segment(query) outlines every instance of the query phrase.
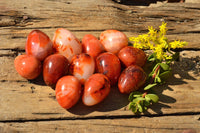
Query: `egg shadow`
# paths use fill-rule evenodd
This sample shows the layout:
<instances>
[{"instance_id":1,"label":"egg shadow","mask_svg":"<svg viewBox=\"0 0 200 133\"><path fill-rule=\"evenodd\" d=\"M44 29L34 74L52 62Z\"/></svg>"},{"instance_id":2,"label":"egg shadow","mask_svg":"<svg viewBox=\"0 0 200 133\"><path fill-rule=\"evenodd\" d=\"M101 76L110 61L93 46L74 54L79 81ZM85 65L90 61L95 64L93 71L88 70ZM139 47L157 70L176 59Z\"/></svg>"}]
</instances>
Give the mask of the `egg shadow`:
<instances>
[{"instance_id":1,"label":"egg shadow","mask_svg":"<svg viewBox=\"0 0 200 133\"><path fill-rule=\"evenodd\" d=\"M43 74L41 73L38 77L32 80L28 80L29 83L32 83L37 85L46 86L46 85L43 78Z\"/></svg>"},{"instance_id":2,"label":"egg shadow","mask_svg":"<svg viewBox=\"0 0 200 133\"><path fill-rule=\"evenodd\" d=\"M68 111L73 114L78 115L86 115L91 113L95 111L102 112L107 112L117 110L123 108L125 108L128 104L129 103L128 98L129 95L125 94L121 94L118 89L117 86L113 86L115 87L112 87L110 92L108 96L101 102L99 104L92 106L88 106L84 105L81 99L79 101L76 105L71 108L66 111Z\"/></svg>"}]
</instances>

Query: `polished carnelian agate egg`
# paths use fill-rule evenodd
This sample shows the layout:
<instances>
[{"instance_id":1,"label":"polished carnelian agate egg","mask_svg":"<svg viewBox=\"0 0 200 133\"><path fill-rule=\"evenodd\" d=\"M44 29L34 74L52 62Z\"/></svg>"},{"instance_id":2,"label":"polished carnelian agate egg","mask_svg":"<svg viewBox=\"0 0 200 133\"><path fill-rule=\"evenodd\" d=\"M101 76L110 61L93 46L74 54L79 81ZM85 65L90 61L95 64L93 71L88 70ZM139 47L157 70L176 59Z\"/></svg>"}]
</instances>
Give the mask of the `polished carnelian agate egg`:
<instances>
[{"instance_id":1,"label":"polished carnelian agate egg","mask_svg":"<svg viewBox=\"0 0 200 133\"><path fill-rule=\"evenodd\" d=\"M117 30L107 30L103 32L100 35L100 41L103 45L106 51L111 52L115 54L117 54L123 47L128 46L128 39L125 34Z\"/></svg>"},{"instance_id":2,"label":"polished carnelian agate egg","mask_svg":"<svg viewBox=\"0 0 200 133\"><path fill-rule=\"evenodd\" d=\"M83 53L87 53L88 54L94 58L95 58L101 53L104 51L103 45L101 43L96 37L90 34L86 34L83 38L82 41Z\"/></svg>"},{"instance_id":3,"label":"polished carnelian agate egg","mask_svg":"<svg viewBox=\"0 0 200 133\"><path fill-rule=\"evenodd\" d=\"M73 56L81 53L82 51L82 46L78 39L68 30L62 28L58 28L60 29L57 29L54 35L53 40L53 45L54 53L58 53L64 55L69 61L70 63Z\"/></svg>"},{"instance_id":4,"label":"polished carnelian agate egg","mask_svg":"<svg viewBox=\"0 0 200 133\"><path fill-rule=\"evenodd\" d=\"M32 55L34 56L41 61L43 61L48 55L52 54L53 50L52 45L53 47L53 44L49 37L46 34L39 30L32 30L34 31L30 32L27 38L25 49L27 55Z\"/></svg>"},{"instance_id":5,"label":"polished carnelian agate egg","mask_svg":"<svg viewBox=\"0 0 200 133\"><path fill-rule=\"evenodd\" d=\"M99 73L96 73L89 77L85 83L84 88L84 90L82 98L83 103L88 106L92 106L97 104L104 100L108 95L110 91L110 82L108 78L104 75Z\"/></svg>"},{"instance_id":6,"label":"polished carnelian agate egg","mask_svg":"<svg viewBox=\"0 0 200 133\"><path fill-rule=\"evenodd\" d=\"M65 56L58 54L54 54L49 56L44 60L43 67L43 78L46 84L47 85L53 87L55 87L56 83L57 83L58 79L67 74L68 74L69 64L69 62Z\"/></svg>"},{"instance_id":7,"label":"polished carnelian agate egg","mask_svg":"<svg viewBox=\"0 0 200 133\"><path fill-rule=\"evenodd\" d=\"M55 92L56 94L56 98L61 107L66 108L64 109L68 109L75 105L78 101L81 95L81 85L79 81L76 77L72 76L65 76L61 78L60 78L57 83L56 86Z\"/></svg>"},{"instance_id":8,"label":"polished carnelian agate egg","mask_svg":"<svg viewBox=\"0 0 200 133\"><path fill-rule=\"evenodd\" d=\"M118 81L118 87L120 92L123 93L129 94L130 93L133 91L135 91L139 89L145 82L146 80L146 76L147 78L146 74L142 68L136 65L132 65L128 67L121 73L121 74Z\"/></svg>"},{"instance_id":9,"label":"polished carnelian agate egg","mask_svg":"<svg viewBox=\"0 0 200 133\"><path fill-rule=\"evenodd\" d=\"M95 69L95 62L93 58L89 55L85 53L81 53L83 54L75 55L72 59L70 65L70 73L76 77L80 80L81 84L85 84L83 83L94 73Z\"/></svg>"},{"instance_id":10,"label":"polished carnelian agate egg","mask_svg":"<svg viewBox=\"0 0 200 133\"><path fill-rule=\"evenodd\" d=\"M119 51L118 56L119 58L123 64L127 67L131 65L137 65L141 67L144 65L147 59L147 57L144 51L140 49L132 47L133 46L128 46L123 48Z\"/></svg>"},{"instance_id":11,"label":"polished carnelian agate egg","mask_svg":"<svg viewBox=\"0 0 200 133\"><path fill-rule=\"evenodd\" d=\"M16 57L14 61L15 68L18 73L23 77L27 79L34 79L39 76L42 70L42 66L40 61L34 56L30 55L20 55Z\"/></svg>"},{"instance_id":12,"label":"polished carnelian agate egg","mask_svg":"<svg viewBox=\"0 0 200 133\"><path fill-rule=\"evenodd\" d=\"M119 77L121 72L121 66L119 58L114 54L109 52L106 52L101 54L96 58L96 62L97 72L101 73L107 76L111 83L111 85L115 85L113 84L117 83Z\"/></svg>"}]
</instances>

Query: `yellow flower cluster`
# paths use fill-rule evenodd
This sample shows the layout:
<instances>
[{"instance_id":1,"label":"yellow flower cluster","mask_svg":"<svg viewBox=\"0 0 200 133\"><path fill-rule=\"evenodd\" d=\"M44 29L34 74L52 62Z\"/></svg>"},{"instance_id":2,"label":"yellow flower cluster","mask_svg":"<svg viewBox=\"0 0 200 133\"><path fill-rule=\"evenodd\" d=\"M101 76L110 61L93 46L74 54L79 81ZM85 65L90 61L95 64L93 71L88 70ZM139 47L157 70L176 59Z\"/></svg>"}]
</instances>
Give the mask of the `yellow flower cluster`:
<instances>
[{"instance_id":1,"label":"yellow flower cluster","mask_svg":"<svg viewBox=\"0 0 200 133\"><path fill-rule=\"evenodd\" d=\"M171 48L175 49L176 48L181 48L186 45L187 45L187 42L183 41L179 41L181 40L177 41L176 40L173 42L168 43L170 44Z\"/></svg>"},{"instance_id":2,"label":"yellow flower cluster","mask_svg":"<svg viewBox=\"0 0 200 133\"><path fill-rule=\"evenodd\" d=\"M157 59L161 60L172 59L172 57L168 54L170 53L170 49L181 48L186 45L187 45L187 43L182 41L178 41L168 42L168 41L167 37L165 37L167 30L166 23L163 22L161 26L159 26L159 31L155 30L152 26L148 28L149 32L146 34L140 35L137 37L130 37L129 40L133 42L133 47L135 47L141 49L149 49L153 50L156 55Z\"/></svg>"}]
</instances>

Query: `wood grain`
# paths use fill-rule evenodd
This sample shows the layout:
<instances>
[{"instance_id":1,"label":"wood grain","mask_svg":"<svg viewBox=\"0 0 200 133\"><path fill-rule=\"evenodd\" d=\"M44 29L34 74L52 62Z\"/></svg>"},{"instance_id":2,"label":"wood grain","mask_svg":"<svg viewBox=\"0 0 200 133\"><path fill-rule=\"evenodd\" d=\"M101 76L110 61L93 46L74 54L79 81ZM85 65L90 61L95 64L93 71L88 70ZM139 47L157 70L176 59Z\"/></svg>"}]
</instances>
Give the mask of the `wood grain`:
<instances>
[{"instance_id":1,"label":"wood grain","mask_svg":"<svg viewBox=\"0 0 200 133\"><path fill-rule=\"evenodd\" d=\"M172 132L181 133L185 130L190 129L200 133L199 119L200 111L200 88L199 90L200 82L200 24L200 3L169 3L163 2L153 3L148 6L137 6L132 3L125 5L117 3L111 0L88 0L84 2L81 0L25 0L18 1L12 0L2 0L0 3L0 95L0 132L101 132L139 132L143 133L148 132ZM98 37L103 30L110 29L116 29L124 32L128 37L138 35L147 32L148 26L154 26L157 30L162 21L167 22L168 31L167 36L170 40L179 39L189 42L189 45L180 50L180 59L173 64L173 75L165 85L155 89L160 98L159 103L155 104L146 112L139 116L135 115L127 109L128 101L128 96L120 94L117 87L113 87L111 93L103 102L93 107L88 107L84 106L81 100L72 108L68 110L62 109L58 104L55 98L55 91L51 88L45 85L41 77L32 81L28 81L19 76L15 70L14 65L14 60L16 56L25 52L24 47L28 33L34 29L38 29L43 31L52 38L55 30L62 27L72 31L80 40L86 34L92 34Z\"/></svg>"},{"instance_id":2,"label":"wood grain","mask_svg":"<svg viewBox=\"0 0 200 133\"><path fill-rule=\"evenodd\" d=\"M0 59L0 64L7 64L5 65L1 65L0 70L0 80L1 84L0 89L0 111L2 115L0 115L0 121L25 120L50 119L66 119L85 118L104 117L127 116L131 116L134 114L127 109L128 101L128 95L124 95L119 93L117 87L113 87L111 92L107 99L100 104L93 107L88 107L84 106L80 100L76 106L67 111L61 108L58 104L55 98L55 91L51 88L45 85L41 77L33 81L29 81L19 76L14 67L14 57L8 56L2 56ZM156 92L157 92L160 98L160 102L156 104L143 115L160 115L190 113L200 113L200 102L199 104L200 96L199 98L200 92L199 88L200 82L200 75L194 73L199 69L192 65L198 55L199 55L199 51L182 51L181 54L181 61L176 62L173 66L173 77L169 80L168 84L164 85L159 88L156 88ZM191 66L187 66L187 64L191 64ZM183 69L177 69L175 68L182 68Z\"/></svg>"},{"instance_id":3,"label":"wood grain","mask_svg":"<svg viewBox=\"0 0 200 133\"><path fill-rule=\"evenodd\" d=\"M158 29L158 26L161 25L162 21L166 21L168 24L168 35L170 40L177 39L188 41L190 45L186 46L186 48L199 49L199 39L200 27L199 23L200 13L200 3L182 3L176 4L172 3L152 4L149 6L130 6L118 4L110 0L103 0L97 2L93 0L87 0L87 2L82 2L81 0L71 1L67 1L62 0L58 1L48 1L44 0L38 1L27 0L26 2L22 1L20 2L12 0L7 1L1 1L0 16L0 36L1 42L0 49L14 49L18 48L23 49L26 41L26 37L31 30L36 29L40 29L46 33L52 38L54 33L57 28L65 28L72 31L80 40L85 34L92 34L98 37L103 30L110 29L116 29L122 31L126 33L128 37L136 35L143 33L147 31L148 26L153 26Z\"/></svg>"},{"instance_id":4,"label":"wood grain","mask_svg":"<svg viewBox=\"0 0 200 133\"><path fill-rule=\"evenodd\" d=\"M178 116L180 117L175 116L155 117L154 118L148 117L135 118L125 119L101 119L79 120L69 120L47 121L35 121L22 123L18 122L0 123L0 129L1 133L12 132L12 133L21 132L29 132L40 133L49 132L47 133L64 132L76 133L78 132L85 133L90 132L101 133L102 131L112 133L120 133L124 132L129 133L156 133L182 133L185 131L193 131L192 133L196 132L196 133L200 132L200 126L199 115L195 115L191 116L189 115L185 115L187 116Z\"/></svg>"}]
</instances>

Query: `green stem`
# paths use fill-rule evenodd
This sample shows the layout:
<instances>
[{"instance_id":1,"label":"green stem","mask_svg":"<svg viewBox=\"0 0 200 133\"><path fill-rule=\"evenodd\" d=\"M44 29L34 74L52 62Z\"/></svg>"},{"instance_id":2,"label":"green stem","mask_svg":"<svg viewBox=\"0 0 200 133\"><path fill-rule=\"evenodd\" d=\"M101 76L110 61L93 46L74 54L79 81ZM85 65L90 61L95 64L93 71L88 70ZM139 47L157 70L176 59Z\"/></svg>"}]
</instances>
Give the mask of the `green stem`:
<instances>
[{"instance_id":1,"label":"green stem","mask_svg":"<svg viewBox=\"0 0 200 133\"><path fill-rule=\"evenodd\" d=\"M147 91L143 93L142 97L145 98L145 96L146 96L148 92Z\"/></svg>"},{"instance_id":2,"label":"green stem","mask_svg":"<svg viewBox=\"0 0 200 133\"><path fill-rule=\"evenodd\" d=\"M154 72L153 76L152 74L152 80L151 78L150 84L152 84L153 83L156 76L160 68L160 65L158 65Z\"/></svg>"},{"instance_id":3,"label":"green stem","mask_svg":"<svg viewBox=\"0 0 200 133\"><path fill-rule=\"evenodd\" d=\"M160 68L160 65L158 65L155 70L152 76L150 84L153 84L155 78ZM147 95L148 91L147 91L143 93L142 96L143 98Z\"/></svg>"}]
</instances>

